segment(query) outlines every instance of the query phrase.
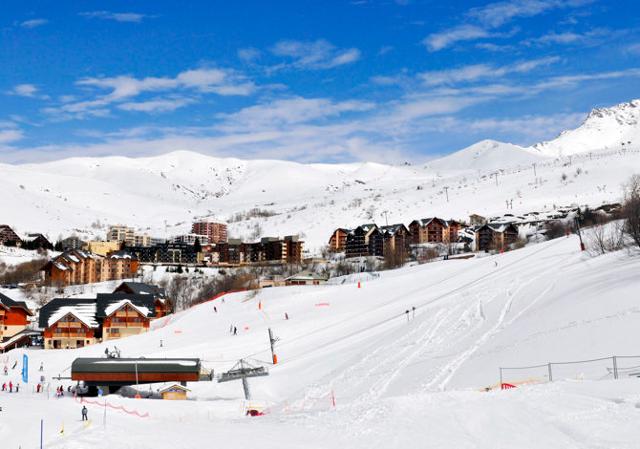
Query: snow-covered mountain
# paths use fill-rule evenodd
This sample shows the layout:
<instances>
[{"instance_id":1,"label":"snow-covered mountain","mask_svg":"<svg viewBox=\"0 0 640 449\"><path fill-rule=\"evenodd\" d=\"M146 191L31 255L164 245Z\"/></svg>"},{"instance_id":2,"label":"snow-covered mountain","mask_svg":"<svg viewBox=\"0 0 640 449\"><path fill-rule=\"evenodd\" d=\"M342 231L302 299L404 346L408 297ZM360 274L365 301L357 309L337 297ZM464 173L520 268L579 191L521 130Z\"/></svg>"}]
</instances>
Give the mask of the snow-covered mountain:
<instances>
[{"instance_id":1,"label":"snow-covered mountain","mask_svg":"<svg viewBox=\"0 0 640 449\"><path fill-rule=\"evenodd\" d=\"M373 163L331 164L303 164L284 161L220 158L184 151L143 158L110 157L96 158L75 158L39 164L15 165L0 164L0 221L14 226L18 232L45 232L53 239L72 233L103 236L108 224L123 223L160 238L189 231L193 219L210 217L229 222L231 235L247 239L265 235L301 234L312 251L325 243L332 230L339 226L355 226L363 222L409 222L416 218L435 215L463 219L472 213L492 216L507 212L515 214L574 204L596 205L620 199L620 183L640 169L640 100L609 108L594 110L581 127L564 133L555 140L525 148L515 145L487 140L421 166L395 166Z\"/></svg>"},{"instance_id":2,"label":"snow-covered mountain","mask_svg":"<svg viewBox=\"0 0 640 449\"><path fill-rule=\"evenodd\" d=\"M537 144L532 147L543 155L555 157L598 151L604 149L613 149L635 145L640 141L640 100L636 99L627 103L623 103L610 108L593 109L581 126L576 129L564 132L554 140Z\"/></svg>"},{"instance_id":3,"label":"snow-covered mountain","mask_svg":"<svg viewBox=\"0 0 640 449\"><path fill-rule=\"evenodd\" d=\"M535 163L548 159L546 156L535 150L508 143L501 142L493 140L483 140L466 148L456 152L448 156L429 162L426 167L442 171L467 170L489 170L504 167L506 160L510 166L530 166Z\"/></svg>"}]
</instances>

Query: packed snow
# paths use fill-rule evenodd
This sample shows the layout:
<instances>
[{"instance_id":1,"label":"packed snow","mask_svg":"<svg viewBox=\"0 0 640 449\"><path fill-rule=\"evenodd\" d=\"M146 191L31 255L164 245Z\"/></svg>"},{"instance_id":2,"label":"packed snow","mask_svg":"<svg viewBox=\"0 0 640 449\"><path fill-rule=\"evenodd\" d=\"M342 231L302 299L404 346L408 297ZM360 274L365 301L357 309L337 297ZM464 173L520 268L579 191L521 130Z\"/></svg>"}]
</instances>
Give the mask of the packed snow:
<instances>
[{"instance_id":1,"label":"packed snow","mask_svg":"<svg viewBox=\"0 0 640 449\"><path fill-rule=\"evenodd\" d=\"M520 367L615 356L640 356L635 337L639 325L640 257L627 250L596 257L580 251L577 236L569 236L498 255L437 262L385 272L353 282L335 285L283 287L231 294L154 322L149 333L75 350L13 350L0 360L10 369L3 381L19 382L22 354L29 355L31 381L16 393L0 393L0 440L3 448L38 447L40 420L44 420L45 448L198 448L226 444L234 447L399 448L418 446L428 448L496 448L639 447L640 382L633 368L640 365L640 358L618 359L620 379L614 380L610 362L555 365L551 383L546 368L505 371L503 380L518 387L501 392L499 367ZM70 397L57 398L52 394L58 385L71 385L69 380L53 380L49 393L33 393L43 363L45 377L66 376L75 357L99 357L115 343L124 357L200 358L204 366L218 374L233 367L240 358L269 368L269 376L249 379L253 399L246 403L240 382L219 383L206 381L188 384L190 401L121 398L115 395L90 399L88 424L80 421L80 404ZM274 347L280 363L271 366L267 328L280 338ZM245 417L247 406L265 410L265 416ZM142 392L167 385L140 386ZM238 326L238 336L229 333L230 326Z\"/></svg>"}]
</instances>

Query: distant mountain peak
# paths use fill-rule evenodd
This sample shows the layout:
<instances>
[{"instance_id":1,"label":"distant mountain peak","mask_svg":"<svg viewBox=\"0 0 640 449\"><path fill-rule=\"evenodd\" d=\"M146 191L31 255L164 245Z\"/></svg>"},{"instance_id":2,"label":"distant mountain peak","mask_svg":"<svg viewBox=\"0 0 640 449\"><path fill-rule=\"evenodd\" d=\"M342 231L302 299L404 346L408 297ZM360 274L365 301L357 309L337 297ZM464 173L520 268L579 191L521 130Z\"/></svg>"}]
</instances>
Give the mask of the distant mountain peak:
<instances>
[{"instance_id":1,"label":"distant mountain peak","mask_svg":"<svg viewBox=\"0 0 640 449\"><path fill-rule=\"evenodd\" d=\"M555 139L535 144L531 148L546 156L556 157L602 150L620 148L633 144L640 144L640 98L610 107L604 108L594 108L578 128L564 131Z\"/></svg>"}]
</instances>

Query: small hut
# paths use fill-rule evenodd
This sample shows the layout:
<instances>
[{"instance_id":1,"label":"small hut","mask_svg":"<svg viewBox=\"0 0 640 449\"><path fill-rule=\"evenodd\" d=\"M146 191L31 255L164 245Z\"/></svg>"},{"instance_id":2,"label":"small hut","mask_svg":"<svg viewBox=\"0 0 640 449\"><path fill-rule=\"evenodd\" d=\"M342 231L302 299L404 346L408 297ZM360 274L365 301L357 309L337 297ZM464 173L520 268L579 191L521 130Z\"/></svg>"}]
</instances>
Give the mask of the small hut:
<instances>
[{"instance_id":1,"label":"small hut","mask_svg":"<svg viewBox=\"0 0 640 449\"><path fill-rule=\"evenodd\" d=\"M163 400L187 400L187 394L190 390L182 385L174 384L170 386L160 390L161 395Z\"/></svg>"}]
</instances>

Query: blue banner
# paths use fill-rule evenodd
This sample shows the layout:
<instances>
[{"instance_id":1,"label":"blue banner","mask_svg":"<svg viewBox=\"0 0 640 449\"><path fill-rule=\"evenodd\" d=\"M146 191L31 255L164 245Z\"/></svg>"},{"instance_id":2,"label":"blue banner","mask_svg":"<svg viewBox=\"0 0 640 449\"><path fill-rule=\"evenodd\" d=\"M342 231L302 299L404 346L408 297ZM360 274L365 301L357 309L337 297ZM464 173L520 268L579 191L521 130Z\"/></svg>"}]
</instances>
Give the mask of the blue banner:
<instances>
[{"instance_id":1,"label":"blue banner","mask_svg":"<svg viewBox=\"0 0 640 449\"><path fill-rule=\"evenodd\" d=\"M28 357L25 353L23 356L22 379L24 383L28 383Z\"/></svg>"}]
</instances>

